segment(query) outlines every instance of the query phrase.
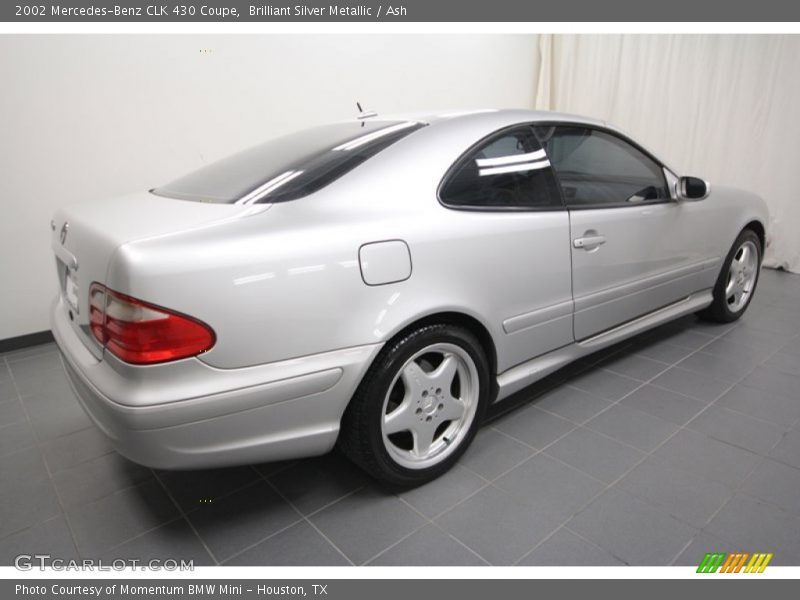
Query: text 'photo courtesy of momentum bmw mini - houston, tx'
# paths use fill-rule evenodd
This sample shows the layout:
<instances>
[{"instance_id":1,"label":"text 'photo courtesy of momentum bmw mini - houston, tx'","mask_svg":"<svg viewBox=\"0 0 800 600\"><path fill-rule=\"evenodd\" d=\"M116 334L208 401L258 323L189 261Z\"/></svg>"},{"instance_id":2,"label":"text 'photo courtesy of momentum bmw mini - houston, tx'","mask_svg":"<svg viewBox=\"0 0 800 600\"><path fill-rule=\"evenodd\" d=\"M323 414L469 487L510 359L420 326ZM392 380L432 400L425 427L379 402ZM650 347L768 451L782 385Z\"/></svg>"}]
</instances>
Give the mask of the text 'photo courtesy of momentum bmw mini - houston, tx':
<instances>
[{"instance_id":1,"label":"text 'photo courtesy of momentum bmw mini - houston, tx'","mask_svg":"<svg viewBox=\"0 0 800 600\"><path fill-rule=\"evenodd\" d=\"M470 443L488 407L576 359L691 312L718 323L739 319L753 298L767 237L768 210L759 196L681 175L606 122L565 114L519 110L478 110L459 113L386 117L364 112L359 118L305 130L251 148L147 192L59 209L50 225L61 292L52 306L51 323L71 383L86 411L122 455L144 465L166 469L194 469L322 455L336 446L374 477L393 484L414 486L449 470Z\"/></svg>"}]
</instances>

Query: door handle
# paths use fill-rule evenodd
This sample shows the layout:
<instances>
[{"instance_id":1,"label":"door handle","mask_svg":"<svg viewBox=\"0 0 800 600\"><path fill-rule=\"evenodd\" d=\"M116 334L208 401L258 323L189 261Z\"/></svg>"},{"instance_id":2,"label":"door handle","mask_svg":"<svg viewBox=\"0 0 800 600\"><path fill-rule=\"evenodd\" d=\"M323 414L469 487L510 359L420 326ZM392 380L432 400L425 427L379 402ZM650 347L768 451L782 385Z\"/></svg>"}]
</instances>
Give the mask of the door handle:
<instances>
[{"instance_id":1,"label":"door handle","mask_svg":"<svg viewBox=\"0 0 800 600\"><path fill-rule=\"evenodd\" d=\"M574 239L573 244L574 248L580 248L588 250L594 249L606 242L605 236L597 234L594 234Z\"/></svg>"}]
</instances>

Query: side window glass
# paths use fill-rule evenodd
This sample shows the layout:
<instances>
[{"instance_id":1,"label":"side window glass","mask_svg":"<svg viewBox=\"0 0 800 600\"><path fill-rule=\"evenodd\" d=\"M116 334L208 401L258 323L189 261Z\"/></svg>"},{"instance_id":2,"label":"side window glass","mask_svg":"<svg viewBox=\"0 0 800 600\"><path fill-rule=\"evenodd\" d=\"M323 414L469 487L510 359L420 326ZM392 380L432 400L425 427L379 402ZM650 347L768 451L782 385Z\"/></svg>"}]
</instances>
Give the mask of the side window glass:
<instances>
[{"instance_id":1,"label":"side window glass","mask_svg":"<svg viewBox=\"0 0 800 600\"><path fill-rule=\"evenodd\" d=\"M536 128L537 135L545 149L562 188L567 205L572 207L591 206L626 206L632 204L663 201L670 198L663 171L658 164L632 145L612 134L589 128L566 126L541 126Z\"/></svg>"},{"instance_id":2,"label":"side window glass","mask_svg":"<svg viewBox=\"0 0 800 600\"><path fill-rule=\"evenodd\" d=\"M560 194L546 155L530 127L521 127L499 134L460 160L441 188L440 199L447 206L498 209L538 209L557 208L561 206Z\"/></svg>"}]
</instances>

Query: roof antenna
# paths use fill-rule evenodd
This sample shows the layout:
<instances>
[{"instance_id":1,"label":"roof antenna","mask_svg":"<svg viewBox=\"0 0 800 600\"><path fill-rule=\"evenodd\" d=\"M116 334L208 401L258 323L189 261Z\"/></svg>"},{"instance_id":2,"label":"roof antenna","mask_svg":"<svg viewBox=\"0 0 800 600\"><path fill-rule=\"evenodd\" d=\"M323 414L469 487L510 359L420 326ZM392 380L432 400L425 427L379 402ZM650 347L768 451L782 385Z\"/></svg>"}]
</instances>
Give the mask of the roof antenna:
<instances>
[{"instance_id":1,"label":"roof antenna","mask_svg":"<svg viewBox=\"0 0 800 600\"><path fill-rule=\"evenodd\" d=\"M356 102L359 113L357 116L357 120L362 120L377 116L377 112L373 111L364 111L359 101Z\"/></svg>"}]
</instances>

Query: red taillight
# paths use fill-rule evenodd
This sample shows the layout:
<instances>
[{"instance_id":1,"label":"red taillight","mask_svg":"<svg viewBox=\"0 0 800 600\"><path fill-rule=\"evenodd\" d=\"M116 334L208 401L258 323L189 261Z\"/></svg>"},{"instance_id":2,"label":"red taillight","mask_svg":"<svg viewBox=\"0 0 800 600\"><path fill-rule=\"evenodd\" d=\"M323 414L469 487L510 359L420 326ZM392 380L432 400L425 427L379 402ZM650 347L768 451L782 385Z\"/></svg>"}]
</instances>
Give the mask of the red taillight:
<instances>
[{"instance_id":1,"label":"red taillight","mask_svg":"<svg viewBox=\"0 0 800 600\"><path fill-rule=\"evenodd\" d=\"M123 361L134 364L151 364L170 361L197 355L210 349L215 344L215 334L211 328L197 320L113 291L95 282L90 288L89 299L89 323L92 334L105 348Z\"/></svg>"}]
</instances>

